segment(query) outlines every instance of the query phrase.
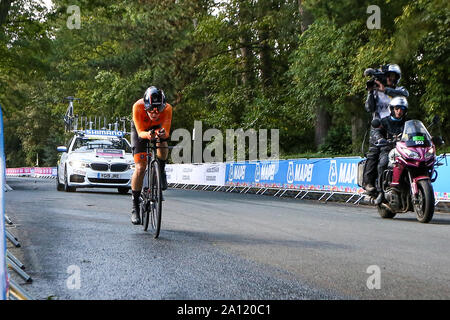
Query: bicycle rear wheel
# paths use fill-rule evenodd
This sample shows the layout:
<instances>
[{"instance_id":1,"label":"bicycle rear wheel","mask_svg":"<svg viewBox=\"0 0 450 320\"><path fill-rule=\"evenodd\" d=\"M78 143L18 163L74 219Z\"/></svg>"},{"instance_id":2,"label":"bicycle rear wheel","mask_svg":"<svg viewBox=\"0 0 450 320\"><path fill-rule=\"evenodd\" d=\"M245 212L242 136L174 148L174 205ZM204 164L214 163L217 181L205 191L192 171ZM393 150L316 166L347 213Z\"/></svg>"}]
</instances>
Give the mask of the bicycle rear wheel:
<instances>
[{"instance_id":1,"label":"bicycle rear wheel","mask_svg":"<svg viewBox=\"0 0 450 320\"><path fill-rule=\"evenodd\" d=\"M150 190L151 190L150 197L150 204L149 202L150 210L150 226L151 226L154 238L157 238L159 235L161 226L162 210L162 193L161 182L160 165L158 161L153 161L151 165L151 169Z\"/></svg>"}]
</instances>

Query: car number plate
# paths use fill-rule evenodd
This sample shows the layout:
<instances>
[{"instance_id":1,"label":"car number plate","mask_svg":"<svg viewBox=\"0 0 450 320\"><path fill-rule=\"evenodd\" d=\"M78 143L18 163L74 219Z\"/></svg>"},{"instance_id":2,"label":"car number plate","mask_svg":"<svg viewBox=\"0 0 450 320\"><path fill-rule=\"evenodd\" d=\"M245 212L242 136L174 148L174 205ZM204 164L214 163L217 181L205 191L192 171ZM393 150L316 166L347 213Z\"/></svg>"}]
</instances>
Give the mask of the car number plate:
<instances>
[{"instance_id":1,"label":"car number plate","mask_svg":"<svg viewBox=\"0 0 450 320\"><path fill-rule=\"evenodd\" d=\"M116 174L104 173L98 173L98 178L116 179L119 179L120 178L120 174Z\"/></svg>"}]
</instances>

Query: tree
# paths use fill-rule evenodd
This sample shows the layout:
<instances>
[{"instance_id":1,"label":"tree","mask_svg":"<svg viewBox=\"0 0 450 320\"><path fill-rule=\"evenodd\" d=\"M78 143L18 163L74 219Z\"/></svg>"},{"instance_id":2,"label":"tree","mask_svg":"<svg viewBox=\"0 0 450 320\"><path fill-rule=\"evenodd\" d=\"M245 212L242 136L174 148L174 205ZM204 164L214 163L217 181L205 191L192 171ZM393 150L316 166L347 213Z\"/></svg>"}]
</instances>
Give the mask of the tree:
<instances>
[{"instance_id":1,"label":"tree","mask_svg":"<svg viewBox=\"0 0 450 320\"><path fill-rule=\"evenodd\" d=\"M62 117L67 107L64 97L75 96L82 99L74 113L85 116L130 117L132 104L141 97L147 86L154 85L162 87L174 109L173 129L181 127L191 130L195 119L203 121L205 130L212 127L224 130L229 128L280 129L280 151L287 154L318 150L324 155L357 152L369 117L363 107L366 94L364 69L387 63L399 63L402 69L401 84L409 90L410 116L428 122L435 113L442 117L444 133L450 132L448 122L449 107L448 98L449 3L442 0L397 0L345 0L332 2L324 0L243 0L213 1L133 0L129 1L77 0L81 10L81 29L69 29L67 7L74 2L69 0L54 0L55 11L49 12L38 2L30 0L0 0L0 101L5 108L6 145L8 166L33 164L38 153L41 164L55 165L57 155L53 147L64 142ZM368 4L379 5L382 14L381 29L369 30L366 25Z\"/></svg>"},{"instance_id":2,"label":"tree","mask_svg":"<svg viewBox=\"0 0 450 320\"><path fill-rule=\"evenodd\" d=\"M427 0L423 0L410 3L404 7L403 14L396 19L397 30L393 38L393 45L392 56L403 65L407 66L405 83L412 88L410 100L410 116L424 119L429 124L434 115L439 115L442 122L442 130L445 134L446 139L450 138L450 126L449 122L450 108L450 89L448 84L449 74L448 66L450 62L450 31L448 27L448 22L450 18L450 5L447 1L437 0L433 1Z\"/></svg>"}]
</instances>

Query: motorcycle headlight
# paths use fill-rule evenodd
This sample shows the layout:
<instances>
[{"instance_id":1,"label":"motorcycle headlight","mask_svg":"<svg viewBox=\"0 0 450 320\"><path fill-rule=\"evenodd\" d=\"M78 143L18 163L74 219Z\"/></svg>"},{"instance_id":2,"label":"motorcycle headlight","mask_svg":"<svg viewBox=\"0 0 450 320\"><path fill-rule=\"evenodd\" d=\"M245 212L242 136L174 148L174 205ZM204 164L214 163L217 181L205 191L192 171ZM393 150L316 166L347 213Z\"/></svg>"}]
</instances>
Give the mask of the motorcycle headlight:
<instances>
[{"instance_id":1,"label":"motorcycle headlight","mask_svg":"<svg viewBox=\"0 0 450 320\"><path fill-rule=\"evenodd\" d=\"M408 158L415 159L420 159L420 157L418 153L414 151L410 150L406 148L403 148L403 152L405 153Z\"/></svg>"},{"instance_id":2,"label":"motorcycle headlight","mask_svg":"<svg viewBox=\"0 0 450 320\"><path fill-rule=\"evenodd\" d=\"M434 147L430 147L430 149L429 147L425 154L425 158L430 158L434 156L435 156L435 152Z\"/></svg>"},{"instance_id":3,"label":"motorcycle headlight","mask_svg":"<svg viewBox=\"0 0 450 320\"><path fill-rule=\"evenodd\" d=\"M89 163L78 160L72 160L74 161L69 161L70 166L74 167L75 168L88 168L90 166Z\"/></svg>"}]
</instances>

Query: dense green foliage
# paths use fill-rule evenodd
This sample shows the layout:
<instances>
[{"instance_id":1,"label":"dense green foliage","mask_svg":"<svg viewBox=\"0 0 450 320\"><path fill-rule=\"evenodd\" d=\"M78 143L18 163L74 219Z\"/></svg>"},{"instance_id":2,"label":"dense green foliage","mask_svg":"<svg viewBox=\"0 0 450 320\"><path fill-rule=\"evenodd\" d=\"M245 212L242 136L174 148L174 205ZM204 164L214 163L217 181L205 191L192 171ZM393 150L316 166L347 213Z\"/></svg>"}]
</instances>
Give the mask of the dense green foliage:
<instances>
[{"instance_id":1,"label":"dense green foliage","mask_svg":"<svg viewBox=\"0 0 450 320\"><path fill-rule=\"evenodd\" d=\"M48 10L39 0L0 0L0 102L4 111L7 166L35 165L38 156L40 165L55 166L57 158L55 146L65 142L63 119L67 104L63 97L74 96L82 100L75 103L75 113L83 116L130 117L131 107L149 85L161 86L174 109L173 128L193 129L194 120L203 120L203 128L280 129L280 150L283 156L302 153L318 152L322 155L360 154L362 140L370 117L363 108L366 95L364 69L387 63L398 63L403 71L401 82L410 92L410 116L429 123L436 113L441 119L441 134L450 142L449 70L449 39L450 3L444 0L349 0L337 1L315 0L239 0L217 1L134 0L124 1L89 0L53 0L54 9ZM370 30L366 26L368 5L378 5L381 10L381 28ZM72 14L66 11L69 5L78 5L81 11L80 29L70 29L66 23ZM439 134L438 127L432 133Z\"/></svg>"}]
</instances>

